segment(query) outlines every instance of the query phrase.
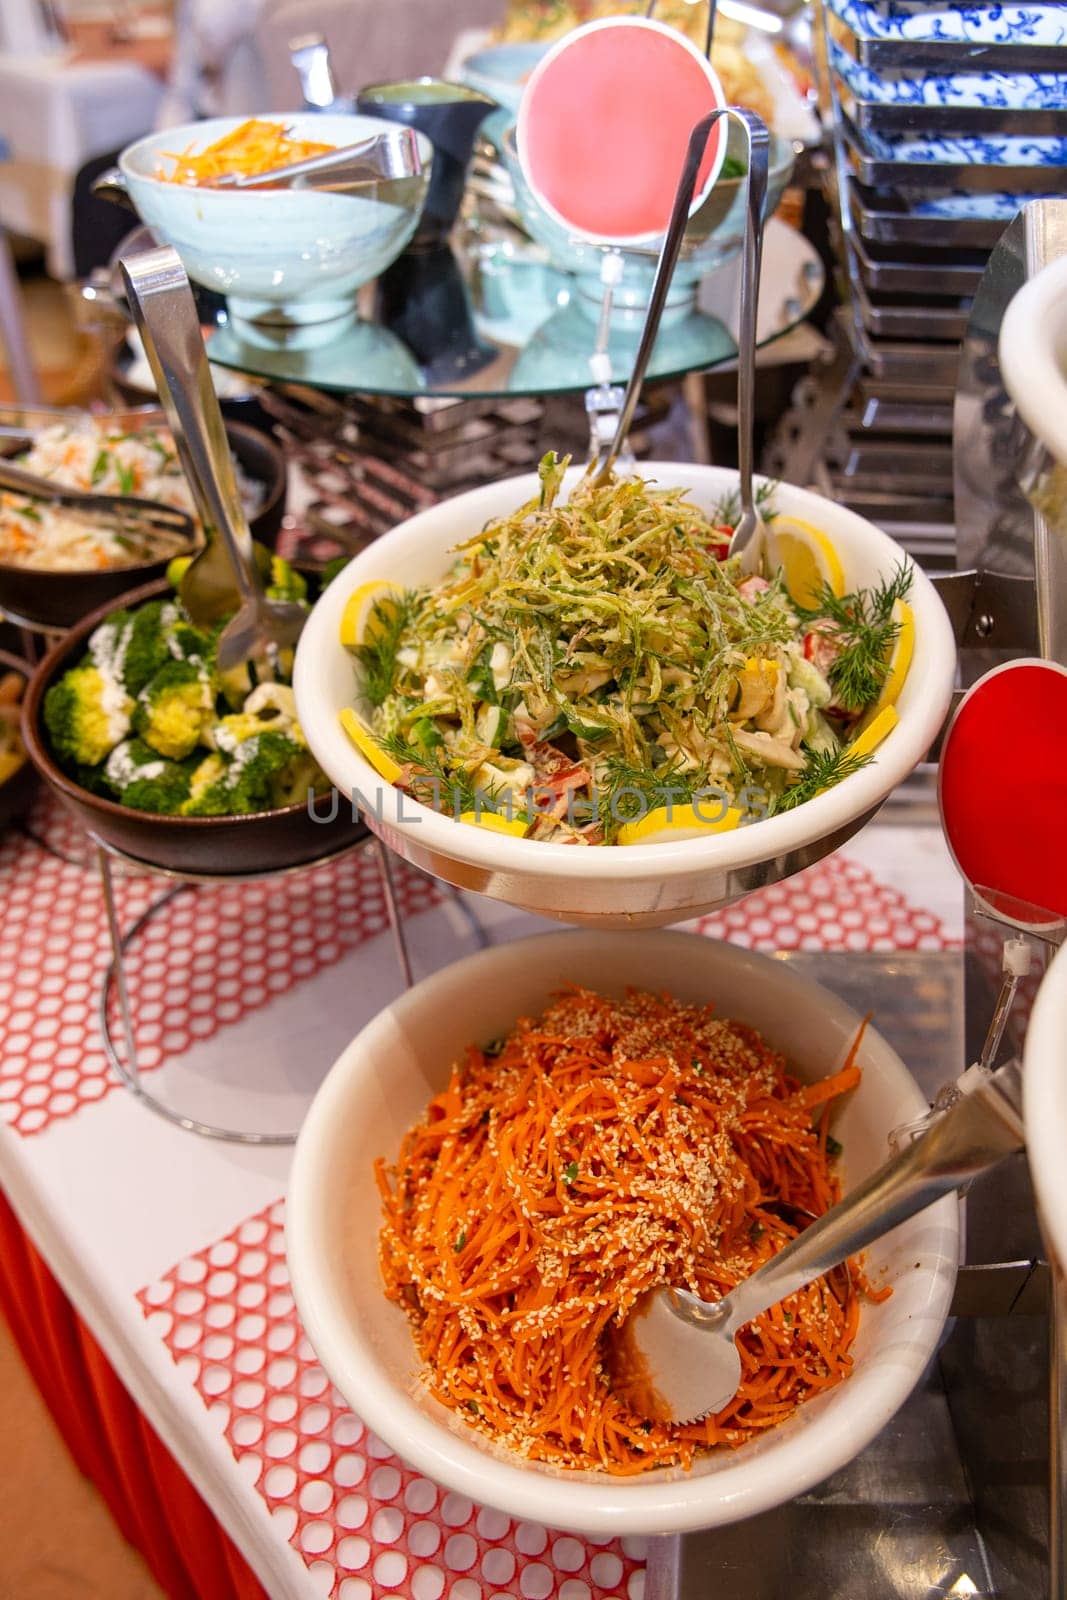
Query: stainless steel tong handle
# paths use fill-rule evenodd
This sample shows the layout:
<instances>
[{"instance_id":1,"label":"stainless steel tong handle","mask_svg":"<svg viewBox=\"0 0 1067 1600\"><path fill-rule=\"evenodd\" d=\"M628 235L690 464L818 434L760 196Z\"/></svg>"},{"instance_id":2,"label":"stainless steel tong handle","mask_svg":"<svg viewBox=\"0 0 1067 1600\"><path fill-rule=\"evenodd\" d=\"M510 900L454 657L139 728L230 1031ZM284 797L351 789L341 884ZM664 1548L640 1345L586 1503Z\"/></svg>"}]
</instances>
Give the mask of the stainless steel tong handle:
<instances>
[{"instance_id":1,"label":"stainless steel tong handle","mask_svg":"<svg viewBox=\"0 0 1067 1600\"><path fill-rule=\"evenodd\" d=\"M119 262L128 297L190 487L194 495L208 541L215 531L223 543L242 599L259 593L254 574L252 538L237 487L223 419L212 379L191 288L178 254L171 246L165 246Z\"/></svg>"},{"instance_id":2,"label":"stainless steel tong handle","mask_svg":"<svg viewBox=\"0 0 1067 1600\"><path fill-rule=\"evenodd\" d=\"M755 113L735 106L714 110L694 126L657 265L643 331L617 423L615 435L606 453L592 461L589 471L597 485L606 481L625 443L631 425L688 221L697 179L711 129L723 117L735 120L745 131L748 156L745 229L740 298L738 376L739 448L742 510L753 503L753 417L754 409L756 322L768 177L770 136L764 123Z\"/></svg>"},{"instance_id":3,"label":"stainless steel tong handle","mask_svg":"<svg viewBox=\"0 0 1067 1600\"><path fill-rule=\"evenodd\" d=\"M955 1191L1025 1145L1021 1113L1021 1068L1014 1060L954 1104L900 1154L891 1158L720 1302L712 1305L683 1292L676 1295L675 1306L685 1318L730 1334L951 1191Z\"/></svg>"},{"instance_id":4,"label":"stainless steel tong handle","mask_svg":"<svg viewBox=\"0 0 1067 1600\"><path fill-rule=\"evenodd\" d=\"M238 190L289 187L298 189L341 190L365 184L417 176L423 170L416 132L405 126L395 126L368 139L313 157L262 173L246 175L229 175L221 178L211 187Z\"/></svg>"}]
</instances>

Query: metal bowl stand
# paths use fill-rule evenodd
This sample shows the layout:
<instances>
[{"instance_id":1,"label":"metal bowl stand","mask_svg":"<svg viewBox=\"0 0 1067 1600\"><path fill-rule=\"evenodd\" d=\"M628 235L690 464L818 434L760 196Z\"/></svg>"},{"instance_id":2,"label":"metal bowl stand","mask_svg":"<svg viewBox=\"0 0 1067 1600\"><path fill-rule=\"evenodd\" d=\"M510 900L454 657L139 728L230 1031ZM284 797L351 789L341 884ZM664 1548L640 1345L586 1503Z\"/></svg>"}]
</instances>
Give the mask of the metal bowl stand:
<instances>
[{"instance_id":1,"label":"metal bowl stand","mask_svg":"<svg viewBox=\"0 0 1067 1600\"><path fill-rule=\"evenodd\" d=\"M102 977L98 1016L106 1056L113 1071L141 1104L181 1129L206 1137L251 1146L281 1146L294 1144L298 1130L277 1133L225 1127L206 1122L164 1102L146 1086L152 1075L141 1067L131 1001L131 984L127 960L128 952L155 916L178 896L199 886L278 880L317 869L364 848L372 849L376 858L397 965L405 988L413 983L411 958L400 910L390 854L383 844L372 837L347 845L316 861L279 871L245 874L196 874L164 869L137 860L91 833L87 837L96 854L112 956ZM122 927L115 894L114 863L135 872L163 878L171 884L125 931ZM483 928L456 890L448 891L472 926L479 944L487 943ZM111 999L117 999L119 1038L111 1023Z\"/></svg>"}]
</instances>

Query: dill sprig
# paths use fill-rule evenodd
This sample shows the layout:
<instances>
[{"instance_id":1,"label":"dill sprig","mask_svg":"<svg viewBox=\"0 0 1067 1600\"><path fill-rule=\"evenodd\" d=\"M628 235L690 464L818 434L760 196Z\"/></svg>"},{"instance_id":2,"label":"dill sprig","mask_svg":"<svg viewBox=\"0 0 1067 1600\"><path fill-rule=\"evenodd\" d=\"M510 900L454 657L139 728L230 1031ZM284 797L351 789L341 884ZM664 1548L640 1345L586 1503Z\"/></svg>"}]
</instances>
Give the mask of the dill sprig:
<instances>
[{"instance_id":1,"label":"dill sprig","mask_svg":"<svg viewBox=\"0 0 1067 1600\"><path fill-rule=\"evenodd\" d=\"M826 583L817 595L813 606L796 608L805 619L820 619L828 624L827 632L841 648L829 669L829 680L839 702L853 711L861 711L877 699L888 674L891 651L900 630L892 615L894 605L909 593L913 577L912 567L901 563L891 576L870 589L860 590L838 597Z\"/></svg>"},{"instance_id":2,"label":"dill sprig","mask_svg":"<svg viewBox=\"0 0 1067 1600\"><path fill-rule=\"evenodd\" d=\"M711 521L717 525L735 528L741 519L741 508L739 491L735 490L726 493L709 514ZM755 487L755 506L765 521L771 521L775 514L772 502L778 487L777 481L764 481Z\"/></svg>"},{"instance_id":3,"label":"dill sprig","mask_svg":"<svg viewBox=\"0 0 1067 1600\"><path fill-rule=\"evenodd\" d=\"M462 812L495 808L502 797L496 788L473 784L469 774L460 764L449 762L442 746L429 746L406 739L398 732L377 736L381 749L400 765L408 769L404 785L416 798L433 807L458 816Z\"/></svg>"},{"instance_id":4,"label":"dill sprig","mask_svg":"<svg viewBox=\"0 0 1067 1600\"><path fill-rule=\"evenodd\" d=\"M357 646L354 652L364 671L363 686L366 697L374 707L381 706L393 690L397 673L397 652L414 610L415 596L405 593L399 596L390 595L383 601L376 601L369 620L375 623L373 638L364 644Z\"/></svg>"},{"instance_id":5,"label":"dill sprig","mask_svg":"<svg viewBox=\"0 0 1067 1600\"><path fill-rule=\"evenodd\" d=\"M869 764L873 758L872 754L852 753L846 748L807 751L807 766L797 782L772 799L768 814L772 815L791 810L813 798L823 790L831 787Z\"/></svg>"}]
</instances>

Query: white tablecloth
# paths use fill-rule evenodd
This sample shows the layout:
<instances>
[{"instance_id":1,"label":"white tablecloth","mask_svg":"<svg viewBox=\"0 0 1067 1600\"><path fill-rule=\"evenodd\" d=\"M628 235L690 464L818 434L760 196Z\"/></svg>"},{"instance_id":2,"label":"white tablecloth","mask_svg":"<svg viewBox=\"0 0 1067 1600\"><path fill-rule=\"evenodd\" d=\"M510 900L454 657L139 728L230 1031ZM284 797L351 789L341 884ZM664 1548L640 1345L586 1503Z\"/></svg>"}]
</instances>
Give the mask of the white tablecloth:
<instances>
[{"instance_id":1,"label":"white tablecloth","mask_svg":"<svg viewBox=\"0 0 1067 1600\"><path fill-rule=\"evenodd\" d=\"M163 90L159 79L135 63L73 62L65 55L0 55L0 139L7 147L8 159L0 163L0 222L7 230L23 233L47 245L49 272L63 280L74 275L70 232L70 200L75 174L92 158L118 149L151 130Z\"/></svg>"},{"instance_id":2,"label":"white tablecloth","mask_svg":"<svg viewBox=\"0 0 1067 1600\"><path fill-rule=\"evenodd\" d=\"M98 883L93 868L68 865L10 834L0 851L0 1112L0 1179L24 1225L139 1405L254 1569L273 1600L368 1600L388 1594L447 1600L642 1600L641 1541L576 1539L522 1523L434 1488L367 1432L328 1383L296 1321L284 1263L281 1207L291 1152L213 1142L179 1131L109 1081L97 1031L96 1002L106 946ZM315 1085L349 1039L400 987L372 858L365 852L314 873L268 884L182 894L154 919L137 947L134 1004L147 1061L169 1052L169 1064L148 1075L201 1114L296 1125ZM960 939L962 893L938 830L873 825L836 857L705 922L703 930L763 949L944 949ZM401 873L417 976L473 949L470 919L434 886ZM517 937L546 925L493 902L467 898L493 940ZM161 881L139 879L122 889L127 921L163 890ZM51 822L51 835L68 850L80 847L72 826Z\"/></svg>"}]
</instances>

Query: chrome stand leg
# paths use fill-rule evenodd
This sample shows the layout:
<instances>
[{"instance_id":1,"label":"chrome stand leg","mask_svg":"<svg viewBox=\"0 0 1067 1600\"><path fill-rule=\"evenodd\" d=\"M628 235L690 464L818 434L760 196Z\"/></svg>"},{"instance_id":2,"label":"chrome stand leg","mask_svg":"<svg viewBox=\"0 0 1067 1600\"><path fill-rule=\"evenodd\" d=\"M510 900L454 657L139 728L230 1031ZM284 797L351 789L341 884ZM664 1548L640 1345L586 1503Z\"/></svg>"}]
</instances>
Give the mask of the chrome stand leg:
<instances>
[{"instance_id":1,"label":"chrome stand leg","mask_svg":"<svg viewBox=\"0 0 1067 1600\"><path fill-rule=\"evenodd\" d=\"M204 1122L173 1109L145 1089L143 1076L140 1070L125 961L125 951L157 911L191 887L188 883L170 888L147 908L123 935L120 928L115 897L112 868L108 852L95 840L97 852L112 958L104 973L100 997L99 1020L104 1049L111 1067L122 1082L141 1103L173 1125L208 1138L253 1146L285 1146L295 1144L296 1132L275 1134L225 1128ZM109 1005L113 989L117 995L122 1029L122 1054L116 1049L110 1025Z\"/></svg>"},{"instance_id":2,"label":"chrome stand leg","mask_svg":"<svg viewBox=\"0 0 1067 1600\"><path fill-rule=\"evenodd\" d=\"M678 1600L681 1565L681 1554L682 1540L680 1535L653 1537L648 1542L645 1577L644 1600Z\"/></svg>"},{"instance_id":3,"label":"chrome stand leg","mask_svg":"<svg viewBox=\"0 0 1067 1600\"><path fill-rule=\"evenodd\" d=\"M1049 1326L1049 1600L1067 1600L1067 1276L1053 1265Z\"/></svg>"},{"instance_id":4,"label":"chrome stand leg","mask_svg":"<svg viewBox=\"0 0 1067 1600\"><path fill-rule=\"evenodd\" d=\"M124 1059L120 1064L113 1056L113 1062L128 1087L141 1096L140 1076L124 958L123 944L118 920L110 858L105 850L97 845L97 856L112 954L111 965L105 977L101 1000L101 1019L105 1040L109 1037L108 1017L109 979L113 977L118 996L123 1035Z\"/></svg>"},{"instance_id":5,"label":"chrome stand leg","mask_svg":"<svg viewBox=\"0 0 1067 1600\"><path fill-rule=\"evenodd\" d=\"M397 958L405 988L410 988L413 984L412 967L397 898L396 888L389 851L381 840L375 839L375 847L387 912Z\"/></svg>"}]
</instances>

